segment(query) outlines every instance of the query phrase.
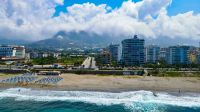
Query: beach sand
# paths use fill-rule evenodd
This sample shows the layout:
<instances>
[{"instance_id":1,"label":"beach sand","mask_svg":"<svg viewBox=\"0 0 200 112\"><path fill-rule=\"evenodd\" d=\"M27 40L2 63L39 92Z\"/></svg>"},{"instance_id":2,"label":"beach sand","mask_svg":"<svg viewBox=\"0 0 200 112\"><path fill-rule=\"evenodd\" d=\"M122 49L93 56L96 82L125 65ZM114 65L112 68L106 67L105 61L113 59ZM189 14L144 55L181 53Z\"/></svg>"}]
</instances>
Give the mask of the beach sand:
<instances>
[{"instance_id":1,"label":"beach sand","mask_svg":"<svg viewBox=\"0 0 200 112\"><path fill-rule=\"evenodd\" d=\"M109 76L89 75L85 75L67 74L63 74L60 76L64 79L57 84L55 85L48 85L30 84L26 85L14 84L0 84L0 88L21 87L33 88L38 89L44 89L63 90L82 91L82 90L89 91L106 91L117 92L124 91L145 90L155 91L174 92L180 92L178 91L185 92L191 92L200 93L200 77L157 77L129 76ZM0 75L0 80L7 78L9 76L2 75L1 77ZM38 77L41 78L41 76Z\"/></svg>"}]
</instances>

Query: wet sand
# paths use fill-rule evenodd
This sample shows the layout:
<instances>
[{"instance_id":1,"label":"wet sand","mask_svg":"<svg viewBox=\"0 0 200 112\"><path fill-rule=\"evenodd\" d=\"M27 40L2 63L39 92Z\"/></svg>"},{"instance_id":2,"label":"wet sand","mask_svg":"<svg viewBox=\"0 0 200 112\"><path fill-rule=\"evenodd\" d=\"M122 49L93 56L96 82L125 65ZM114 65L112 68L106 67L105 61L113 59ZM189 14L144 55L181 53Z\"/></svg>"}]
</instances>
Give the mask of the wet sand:
<instances>
[{"instance_id":1,"label":"wet sand","mask_svg":"<svg viewBox=\"0 0 200 112\"><path fill-rule=\"evenodd\" d=\"M67 74L63 74L60 76L64 79L57 84L55 85L50 85L30 84L26 85L16 84L0 84L0 88L21 87L40 89L67 90L77 91L81 90L90 91L106 91L117 92L124 91L145 90L155 91L174 92L191 92L200 93L200 77L150 77L130 76L107 76L89 75L85 75ZM7 78L7 76L0 76L0 80Z\"/></svg>"}]
</instances>

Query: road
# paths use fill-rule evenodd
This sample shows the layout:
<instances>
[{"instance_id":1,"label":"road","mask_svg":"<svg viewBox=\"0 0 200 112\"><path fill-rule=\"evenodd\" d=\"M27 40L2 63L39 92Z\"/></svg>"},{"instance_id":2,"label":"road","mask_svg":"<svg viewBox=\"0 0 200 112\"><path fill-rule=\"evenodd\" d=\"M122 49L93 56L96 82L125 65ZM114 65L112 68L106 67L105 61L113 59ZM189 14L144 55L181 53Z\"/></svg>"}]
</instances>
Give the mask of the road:
<instances>
[{"instance_id":1,"label":"road","mask_svg":"<svg viewBox=\"0 0 200 112\"><path fill-rule=\"evenodd\" d=\"M87 69L90 68L91 62L92 57L91 59L91 57L87 57L84 61L82 65L82 67Z\"/></svg>"},{"instance_id":2,"label":"road","mask_svg":"<svg viewBox=\"0 0 200 112\"><path fill-rule=\"evenodd\" d=\"M91 69L89 68L93 69L97 69L96 62L94 57L87 57L84 61L82 65L82 67L86 69Z\"/></svg>"},{"instance_id":3,"label":"road","mask_svg":"<svg viewBox=\"0 0 200 112\"><path fill-rule=\"evenodd\" d=\"M92 57L91 66L92 69L97 69L96 62L94 57Z\"/></svg>"}]
</instances>

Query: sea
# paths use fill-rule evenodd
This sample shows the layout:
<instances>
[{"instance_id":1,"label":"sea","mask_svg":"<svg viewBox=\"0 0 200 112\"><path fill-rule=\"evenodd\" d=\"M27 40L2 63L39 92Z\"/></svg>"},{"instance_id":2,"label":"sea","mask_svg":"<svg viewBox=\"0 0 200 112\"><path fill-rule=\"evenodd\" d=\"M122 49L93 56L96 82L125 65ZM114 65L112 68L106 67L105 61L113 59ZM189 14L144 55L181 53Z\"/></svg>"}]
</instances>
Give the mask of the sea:
<instances>
[{"instance_id":1,"label":"sea","mask_svg":"<svg viewBox=\"0 0 200 112\"><path fill-rule=\"evenodd\" d=\"M86 91L66 91L44 90L39 90L27 88L10 88L8 89L4 89L0 90L0 112L200 112L200 94L190 93L174 93L160 92L142 91L144 90L137 91L115 92L108 92Z\"/></svg>"}]
</instances>

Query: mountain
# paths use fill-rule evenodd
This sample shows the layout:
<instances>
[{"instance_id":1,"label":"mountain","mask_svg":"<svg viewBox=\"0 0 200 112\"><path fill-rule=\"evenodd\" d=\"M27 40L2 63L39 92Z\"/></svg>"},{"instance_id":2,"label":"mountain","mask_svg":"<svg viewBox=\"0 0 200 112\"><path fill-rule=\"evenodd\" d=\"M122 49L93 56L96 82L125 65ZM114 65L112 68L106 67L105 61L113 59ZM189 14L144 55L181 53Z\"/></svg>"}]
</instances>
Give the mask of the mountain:
<instances>
[{"instance_id":1,"label":"mountain","mask_svg":"<svg viewBox=\"0 0 200 112\"><path fill-rule=\"evenodd\" d=\"M36 47L39 48L77 48L88 47L103 46L110 43L111 39L111 38L103 36L100 36L96 34L91 34L83 31L79 32L71 32L59 31L51 38L35 42L32 43L28 45L29 47L36 48Z\"/></svg>"},{"instance_id":2,"label":"mountain","mask_svg":"<svg viewBox=\"0 0 200 112\"><path fill-rule=\"evenodd\" d=\"M22 40L9 39L1 38L0 38L0 45L23 45L31 42L28 41Z\"/></svg>"},{"instance_id":3,"label":"mountain","mask_svg":"<svg viewBox=\"0 0 200 112\"><path fill-rule=\"evenodd\" d=\"M121 36L117 37L113 37L105 35L98 35L94 33L88 33L83 31L77 32L73 31L71 32L59 31L51 38L34 42L24 41L25 40L4 39L0 38L0 44L11 44L24 45L29 48L33 48L52 49L58 49L63 48L61 49L74 48L93 47L105 47L109 45L110 43L114 43L118 44L121 43L122 40L128 38L128 37ZM145 38L141 36L138 37L140 38L144 38L145 40L145 45L149 45L154 44L158 45L162 47L166 47L176 45L188 45L199 46L199 40L193 40L189 38L175 38L163 37L153 38L155 39L149 38Z\"/></svg>"}]
</instances>

